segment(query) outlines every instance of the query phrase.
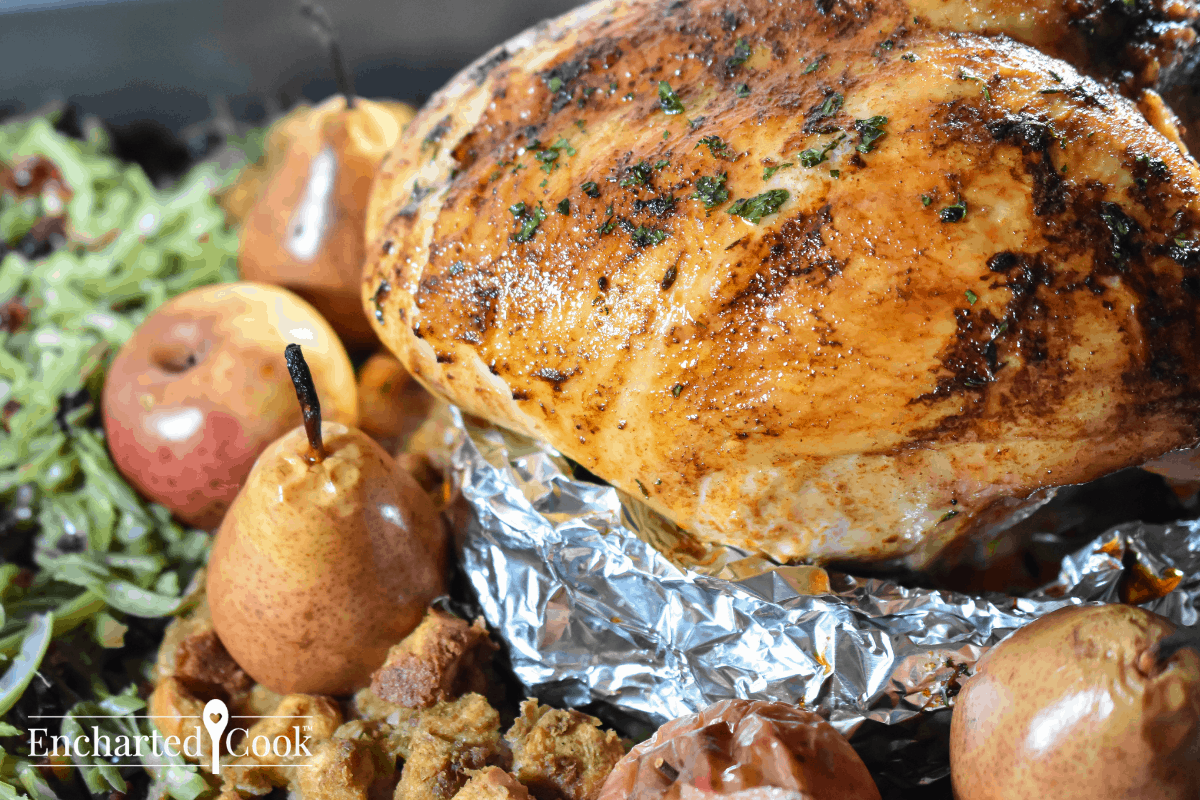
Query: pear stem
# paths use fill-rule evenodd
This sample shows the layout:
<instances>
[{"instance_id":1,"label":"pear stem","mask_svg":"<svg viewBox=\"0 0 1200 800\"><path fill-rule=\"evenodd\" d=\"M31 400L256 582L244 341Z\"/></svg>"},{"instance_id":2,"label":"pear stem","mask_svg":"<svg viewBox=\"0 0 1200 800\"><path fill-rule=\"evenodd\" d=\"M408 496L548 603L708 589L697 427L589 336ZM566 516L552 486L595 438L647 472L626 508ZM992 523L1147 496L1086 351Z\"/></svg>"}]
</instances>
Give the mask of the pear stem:
<instances>
[{"instance_id":1,"label":"pear stem","mask_svg":"<svg viewBox=\"0 0 1200 800\"><path fill-rule=\"evenodd\" d=\"M304 0L300 6L300 14L309 21L317 38L328 51L332 65L338 90L344 97L348 108L355 108L355 94L351 75L347 72L340 48L336 40L332 23L324 7L310 0Z\"/></svg>"},{"instance_id":2,"label":"pear stem","mask_svg":"<svg viewBox=\"0 0 1200 800\"><path fill-rule=\"evenodd\" d=\"M320 463L326 456L322 437L320 404L310 369L298 344L288 344L285 349L285 359L291 379L293 383L302 412L305 430L309 441L311 452L309 456L310 463Z\"/></svg>"}]
</instances>

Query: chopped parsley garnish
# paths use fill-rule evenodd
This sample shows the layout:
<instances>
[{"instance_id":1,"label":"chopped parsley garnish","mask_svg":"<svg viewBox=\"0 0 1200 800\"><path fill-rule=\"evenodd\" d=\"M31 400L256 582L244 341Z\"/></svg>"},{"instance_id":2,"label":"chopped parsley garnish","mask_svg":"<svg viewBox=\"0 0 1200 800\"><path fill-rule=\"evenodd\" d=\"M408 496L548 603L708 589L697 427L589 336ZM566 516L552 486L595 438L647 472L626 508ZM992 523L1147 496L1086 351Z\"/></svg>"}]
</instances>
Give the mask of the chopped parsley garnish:
<instances>
[{"instance_id":1,"label":"chopped parsley garnish","mask_svg":"<svg viewBox=\"0 0 1200 800\"><path fill-rule=\"evenodd\" d=\"M729 191L725 187L728 174L724 172L714 176L703 176L698 179L696 185L696 191L690 198L701 200L709 210L729 200Z\"/></svg>"},{"instance_id":2,"label":"chopped parsley garnish","mask_svg":"<svg viewBox=\"0 0 1200 800\"><path fill-rule=\"evenodd\" d=\"M614 210L612 205L609 205L606 209L606 215L605 222L602 223L598 230L601 235L605 235L611 232L615 224L615 219L613 218Z\"/></svg>"},{"instance_id":3,"label":"chopped parsley garnish","mask_svg":"<svg viewBox=\"0 0 1200 800\"><path fill-rule=\"evenodd\" d=\"M939 523L947 521L955 517L960 513L956 510L950 510L943 515L939 520Z\"/></svg>"},{"instance_id":4,"label":"chopped parsley garnish","mask_svg":"<svg viewBox=\"0 0 1200 800\"><path fill-rule=\"evenodd\" d=\"M618 184L620 187L641 186L648 185L652 173L652 169L647 161L643 160L628 168L626 176L621 179Z\"/></svg>"},{"instance_id":5,"label":"chopped parsley garnish","mask_svg":"<svg viewBox=\"0 0 1200 800\"><path fill-rule=\"evenodd\" d=\"M777 212L782 205L789 199L790 193L783 189L774 189L751 198L739 199L727 210L731 215L738 216L757 225L763 217Z\"/></svg>"},{"instance_id":6,"label":"chopped parsley garnish","mask_svg":"<svg viewBox=\"0 0 1200 800\"><path fill-rule=\"evenodd\" d=\"M658 85L658 93L660 104L664 112L669 115L674 115L684 112L684 105L676 93L666 81L660 81Z\"/></svg>"},{"instance_id":7,"label":"chopped parsley garnish","mask_svg":"<svg viewBox=\"0 0 1200 800\"><path fill-rule=\"evenodd\" d=\"M541 169L548 173L559 167L557 163L560 153L565 152L567 156L575 156L577 152L564 137L560 137L556 143L548 147L540 149L535 154L535 159L541 162ZM530 145L529 149L534 149L540 147L539 143L535 142Z\"/></svg>"},{"instance_id":8,"label":"chopped parsley garnish","mask_svg":"<svg viewBox=\"0 0 1200 800\"><path fill-rule=\"evenodd\" d=\"M752 53L752 49L745 39L741 38L736 42L733 55L726 60L726 67L730 69L734 69L747 61Z\"/></svg>"},{"instance_id":9,"label":"chopped parsley garnish","mask_svg":"<svg viewBox=\"0 0 1200 800\"><path fill-rule=\"evenodd\" d=\"M678 398L682 392L684 388L682 384L676 384L672 389L672 393L674 397Z\"/></svg>"},{"instance_id":10,"label":"chopped parsley garnish","mask_svg":"<svg viewBox=\"0 0 1200 800\"><path fill-rule=\"evenodd\" d=\"M1113 256L1118 264L1123 264L1130 254L1131 244L1130 240L1134 231L1134 223L1117 204L1105 201L1101 206L1100 216L1111 234Z\"/></svg>"},{"instance_id":11,"label":"chopped parsley garnish","mask_svg":"<svg viewBox=\"0 0 1200 800\"><path fill-rule=\"evenodd\" d=\"M877 115L863 120L855 120L854 127L859 134L860 139L855 148L861 153L868 153L872 151L876 141L887 134L881 127L889 121L886 116Z\"/></svg>"},{"instance_id":12,"label":"chopped parsley garnish","mask_svg":"<svg viewBox=\"0 0 1200 800\"><path fill-rule=\"evenodd\" d=\"M807 65L802 74L810 74L816 71L824 61L828 58L828 54L822 54Z\"/></svg>"},{"instance_id":13,"label":"chopped parsley garnish","mask_svg":"<svg viewBox=\"0 0 1200 800\"><path fill-rule=\"evenodd\" d=\"M556 209L557 213L565 216L570 214L570 203L568 198L564 198L557 204Z\"/></svg>"},{"instance_id":14,"label":"chopped parsley garnish","mask_svg":"<svg viewBox=\"0 0 1200 800\"><path fill-rule=\"evenodd\" d=\"M965 295L970 305L974 305L978 301L978 297L976 293L969 289L965 291Z\"/></svg>"},{"instance_id":15,"label":"chopped parsley garnish","mask_svg":"<svg viewBox=\"0 0 1200 800\"><path fill-rule=\"evenodd\" d=\"M668 166L670 162L666 159L661 159L654 164L654 170L661 170Z\"/></svg>"},{"instance_id":16,"label":"chopped parsley garnish","mask_svg":"<svg viewBox=\"0 0 1200 800\"><path fill-rule=\"evenodd\" d=\"M548 80L547 85L548 90L552 93L557 93L563 88L563 82L561 78L555 75Z\"/></svg>"},{"instance_id":17,"label":"chopped parsley garnish","mask_svg":"<svg viewBox=\"0 0 1200 800\"><path fill-rule=\"evenodd\" d=\"M586 195L593 198L599 197L600 193L597 183L593 181L587 181L581 185L581 188Z\"/></svg>"},{"instance_id":18,"label":"chopped parsley garnish","mask_svg":"<svg viewBox=\"0 0 1200 800\"><path fill-rule=\"evenodd\" d=\"M631 232L631 237L634 244L639 247L646 247L659 244L668 237L668 232L658 229L653 229L643 226L639 226Z\"/></svg>"},{"instance_id":19,"label":"chopped parsley garnish","mask_svg":"<svg viewBox=\"0 0 1200 800\"><path fill-rule=\"evenodd\" d=\"M643 495L648 498L650 496L648 492L642 482L638 479L634 479L634 481L637 485Z\"/></svg>"},{"instance_id":20,"label":"chopped parsley garnish","mask_svg":"<svg viewBox=\"0 0 1200 800\"><path fill-rule=\"evenodd\" d=\"M838 144L847 137L843 134L819 149L815 148L806 149L800 153L799 158L801 166L808 168L813 168L826 161L828 153L832 151Z\"/></svg>"},{"instance_id":21,"label":"chopped parsley garnish","mask_svg":"<svg viewBox=\"0 0 1200 800\"><path fill-rule=\"evenodd\" d=\"M794 166L793 162L786 162L778 165L770 166L764 168L763 177L762 179L765 181L771 178L779 170Z\"/></svg>"},{"instance_id":22,"label":"chopped parsley garnish","mask_svg":"<svg viewBox=\"0 0 1200 800\"><path fill-rule=\"evenodd\" d=\"M986 81L980 77L972 75L960 69L959 76L960 80L967 80L977 82L981 84L984 97L989 102L993 101Z\"/></svg>"},{"instance_id":23,"label":"chopped parsley garnish","mask_svg":"<svg viewBox=\"0 0 1200 800\"><path fill-rule=\"evenodd\" d=\"M840 179L840 170L836 169L832 169L829 173L832 178L836 179Z\"/></svg>"},{"instance_id":24,"label":"chopped parsley garnish","mask_svg":"<svg viewBox=\"0 0 1200 800\"><path fill-rule=\"evenodd\" d=\"M1063 82L1063 78L1052 70L1048 71L1050 76L1054 81L1059 83Z\"/></svg>"},{"instance_id":25,"label":"chopped parsley garnish","mask_svg":"<svg viewBox=\"0 0 1200 800\"><path fill-rule=\"evenodd\" d=\"M710 135L699 140L696 147L703 145L707 146L710 152L714 157L732 162L738 160L741 154L737 153L731 149L727 143L718 136L714 135Z\"/></svg>"},{"instance_id":26,"label":"chopped parsley garnish","mask_svg":"<svg viewBox=\"0 0 1200 800\"><path fill-rule=\"evenodd\" d=\"M553 145L551 147L556 150L561 150L571 157L575 156L577 154L577 150L571 146L565 137L560 137L558 141Z\"/></svg>"},{"instance_id":27,"label":"chopped parsley garnish","mask_svg":"<svg viewBox=\"0 0 1200 800\"><path fill-rule=\"evenodd\" d=\"M540 204L525 217L520 229L515 233L511 237L514 242L521 243L527 242L532 239L539 225L546 217L546 213Z\"/></svg>"},{"instance_id":28,"label":"chopped parsley garnish","mask_svg":"<svg viewBox=\"0 0 1200 800\"><path fill-rule=\"evenodd\" d=\"M520 217L524 215L526 211L526 205L523 201L512 205L509 208L510 213L515 217Z\"/></svg>"},{"instance_id":29,"label":"chopped parsley garnish","mask_svg":"<svg viewBox=\"0 0 1200 800\"><path fill-rule=\"evenodd\" d=\"M843 105L844 97L841 93L834 93L825 100L820 109L820 118L831 116L837 113Z\"/></svg>"},{"instance_id":30,"label":"chopped parsley garnish","mask_svg":"<svg viewBox=\"0 0 1200 800\"><path fill-rule=\"evenodd\" d=\"M750 96L751 92L747 83L741 83L736 86L735 91L735 95L740 98L745 98Z\"/></svg>"},{"instance_id":31,"label":"chopped parsley garnish","mask_svg":"<svg viewBox=\"0 0 1200 800\"><path fill-rule=\"evenodd\" d=\"M932 202L932 198L928 195L923 194L920 199L924 207L928 207Z\"/></svg>"},{"instance_id":32,"label":"chopped parsley garnish","mask_svg":"<svg viewBox=\"0 0 1200 800\"><path fill-rule=\"evenodd\" d=\"M901 56L902 60L906 61L910 63L914 63L917 59L916 54L908 53Z\"/></svg>"},{"instance_id":33,"label":"chopped parsley garnish","mask_svg":"<svg viewBox=\"0 0 1200 800\"><path fill-rule=\"evenodd\" d=\"M965 201L960 195L956 203L938 210L939 217L942 222L955 223L962 221L965 217L968 209Z\"/></svg>"}]
</instances>

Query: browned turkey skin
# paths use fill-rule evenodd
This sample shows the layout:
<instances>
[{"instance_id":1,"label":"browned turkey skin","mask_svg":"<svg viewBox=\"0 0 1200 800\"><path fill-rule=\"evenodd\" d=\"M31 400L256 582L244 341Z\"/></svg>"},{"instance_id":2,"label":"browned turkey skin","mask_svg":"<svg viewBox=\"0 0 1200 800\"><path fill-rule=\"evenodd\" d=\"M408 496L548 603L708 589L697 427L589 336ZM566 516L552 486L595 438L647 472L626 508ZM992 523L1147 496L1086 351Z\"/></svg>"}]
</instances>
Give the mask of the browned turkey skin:
<instances>
[{"instance_id":1,"label":"browned turkey skin","mask_svg":"<svg viewBox=\"0 0 1200 800\"><path fill-rule=\"evenodd\" d=\"M540 438L705 540L732 543L785 559L929 562L968 534L983 535L1026 498L1047 487L1081 482L1200 440L1198 166L1127 101L1065 63L995 33L1025 38L1137 93L1181 57L1190 4L1152 7L1181 21L1144 26L1126 49L1097 61L1069 4L913 2L661 2L598 2L510 41L466 71L434 98L384 165L373 190L363 296L381 337L424 384L472 413Z\"/></svg>"}]
</instances>

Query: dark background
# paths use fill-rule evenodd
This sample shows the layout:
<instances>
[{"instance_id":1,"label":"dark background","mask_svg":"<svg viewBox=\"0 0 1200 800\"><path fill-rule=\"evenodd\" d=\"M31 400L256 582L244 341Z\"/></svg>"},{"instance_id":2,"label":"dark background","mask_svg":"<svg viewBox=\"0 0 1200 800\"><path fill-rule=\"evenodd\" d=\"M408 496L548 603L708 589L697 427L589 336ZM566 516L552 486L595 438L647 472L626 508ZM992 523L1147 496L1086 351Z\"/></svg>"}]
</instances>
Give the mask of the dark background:
<instances>
[{"instance_id":1,"label":"dark background","mask_svg":"<svg viewBox=\"0 0 1200 800\"><path fill-rule=\"evenodd\" d=\"M235 118L252 123L302 97L318 101L336 90L327 55L299 14L297 0L0 0L0 115L31 111L51 101L68 101L117 125L150 118L176 131L214 116L224 100ZM421 102L479 54L536 22L579 4L578 0L324 0L346 60L355 77L357 93L366 97L388 97Z\"/></svg>"}]
</instances>

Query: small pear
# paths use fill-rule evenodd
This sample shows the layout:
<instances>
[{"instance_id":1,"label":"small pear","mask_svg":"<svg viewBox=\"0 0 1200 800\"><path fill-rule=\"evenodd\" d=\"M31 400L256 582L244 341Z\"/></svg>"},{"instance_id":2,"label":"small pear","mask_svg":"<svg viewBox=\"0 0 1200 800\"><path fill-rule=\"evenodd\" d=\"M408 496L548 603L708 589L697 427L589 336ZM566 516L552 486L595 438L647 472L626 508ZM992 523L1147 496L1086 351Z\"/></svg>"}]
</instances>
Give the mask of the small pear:
<instances>
[{"instance_id":1,"label":"small pear","mask_svg":"<svg viewBox=\"0 0 1200 800\"><path fill-rule=\"evenodd\" d=\"M408 372L399 360L388 351L380 351L370 357L359 369L357 380L359 407L359 427L394 453L396 445L403 445L428 417L436 400Z\"/></svg>"},{"instance_id":2,"label":"small pear","mask_svg":"<svg viewBox=\"0 0 1200 800\"><path fill-rule=\"evenodd\" d=\"M986 653L958 696L951 723L950 758L954 796L960 800L996 800L1047 795L1058 800L1095 800L1136 797L1142 800L1194 800L1200 796L1200 653L1195 648L1196 631L1178 628L1166 618L1132 605L1072 606L1051 613L1022 628Z\"/></svg>"},{"instance_id":3,"label":"small pear","mask_svg":"<svg viewBox=\"0 0 1200 800\"><path fill-rule=\"evenodd\" d=\"M429 602L445 591L446 535L430 499L375 441L360 431L335 423L321 423L319 404L299 346L288 345L286 356L306 423L271 444L257 460L218 530L208 568L207 593L215 629L230 654L249 675L276 692L346 695L368 684L372 672L384 662L389 648L417 627Z\"/></svg>"},{"instance_id":4,"label":"small pear","mask_svg":"<svg viewBox=\"0 0 1200 800\"><path fill-rule=\"evenodd\" d=\"M401 103L375 101L334 95L316 107L300 106L276 123L267 137L263 167L251 175L260 183L243 221L239 250L239 268L242 278L285 286L305 298L327 318L350 348L365 346L377 341L362 307L360 282L365 253L364 234L368 197L375 172L413 114L413 108Z\"/></svg>"}]
</instances>

